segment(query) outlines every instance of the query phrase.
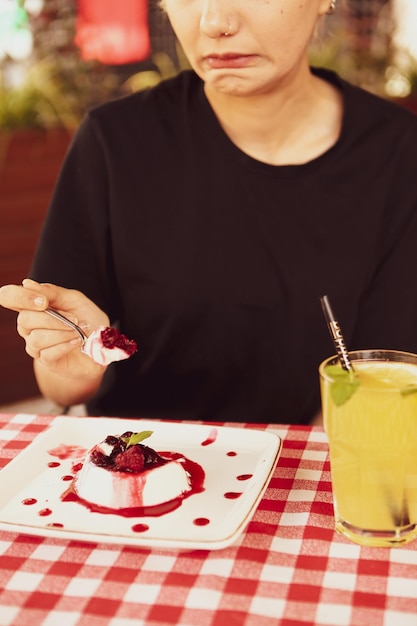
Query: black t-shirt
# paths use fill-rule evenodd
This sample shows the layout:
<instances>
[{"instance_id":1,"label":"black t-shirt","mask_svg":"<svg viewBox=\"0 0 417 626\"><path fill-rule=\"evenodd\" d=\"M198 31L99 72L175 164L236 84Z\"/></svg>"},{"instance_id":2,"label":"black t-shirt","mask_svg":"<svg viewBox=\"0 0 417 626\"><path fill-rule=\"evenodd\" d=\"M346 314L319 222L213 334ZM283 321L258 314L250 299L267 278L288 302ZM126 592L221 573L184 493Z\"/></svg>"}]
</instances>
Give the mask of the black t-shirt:
<instances>
[{"instance_id":1,"label":"black t-shirt","mask_svg":"<svg viewBox=\"0 0 417 626\"><path fill-rule=\"evenodd\" d=\"M319 157L303 165L274 166L257 161L240 151L222 130L204 94L202 81L192 72L186 72L149 90L101 105L86 116L73 141L59 177L31 273L34 279L81 290L109 314L111 321L138 343L138 352L130 359L110 366L98 395L88 404L90 414L228 421L307 423L319 408L318 362L334 352L318 298L327 293L340 321L349 349L377 347L417 351L417 117L395 105L352 86L329 72L314 70L342 90L345 110L340 138L334 146Z\"/></svg>"}]
</instances>

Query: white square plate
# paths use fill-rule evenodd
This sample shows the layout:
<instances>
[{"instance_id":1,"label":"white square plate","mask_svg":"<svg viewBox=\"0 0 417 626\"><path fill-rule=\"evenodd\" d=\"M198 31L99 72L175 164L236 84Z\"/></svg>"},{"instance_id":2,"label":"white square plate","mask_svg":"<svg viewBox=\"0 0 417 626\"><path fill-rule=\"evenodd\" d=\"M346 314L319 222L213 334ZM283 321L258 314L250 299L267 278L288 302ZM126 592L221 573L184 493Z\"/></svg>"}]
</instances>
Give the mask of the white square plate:
<instances>
[{"instance_id":1,"label":"white square plate","mask_svg":"<svg viewBox=\"0 0 417 626\"><path fill-rule=\"evenodd\" d=\"M188 549L221 549L231 544L238 538L254 513L273 473L281 451L282 443L278 436L262 430L130 419L57 417L48 429L37 437L0 472L0 528L29 534L102 543L114 543L134 546ZM110 434L119 435L129 430L135 432L150 430L154 433L145 443L154 449L178 452L201 466L205 473L204 490L184 499L178 508L164 515L152 517L128 518L115 514L93 513L79 503L62 501L61 496L67 490L69 477L74 475L74 465L83 460L86 450ZM61 446L74 446L74 458L58 459L55 450ZM50 462L59 465L50 468ZM135 525L141 532L134 531Z\"/></svg>"}]
</instances>

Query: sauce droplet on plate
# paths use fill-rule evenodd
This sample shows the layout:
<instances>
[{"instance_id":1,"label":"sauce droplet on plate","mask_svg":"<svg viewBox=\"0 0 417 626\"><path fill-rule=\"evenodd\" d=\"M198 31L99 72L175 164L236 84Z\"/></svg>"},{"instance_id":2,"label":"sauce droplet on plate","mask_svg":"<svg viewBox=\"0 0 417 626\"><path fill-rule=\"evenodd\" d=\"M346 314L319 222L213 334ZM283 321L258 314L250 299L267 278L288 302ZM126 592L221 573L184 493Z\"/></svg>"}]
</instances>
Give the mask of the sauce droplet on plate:
<instances>
[{"instance_id":1,"label":"sauce droplet on plate","mask_svg":"<svg viewBox=\"0 0 417 626\"><path fill-rule=\"evenodd\" d=\"M22 504L27 505L33 505L37 503L37 500L34 498L27 498L22 501Z\"/></svg>"},{"instance_id":2,"label":"sauce droplet on plate","mask_svg":"<svg viewBox=\"0 0 417 626\"><path fill-rule=\"evenodd\" d=\"M227 499L237 499L242 496L242 492L226 492L223 496Z\"/></svg>"},{"instance_id":3,"label":"sauce droplet on plate","mask_svg":"<svg viewBox=\"0 0 417 626\"><path fill-rule=\"evenodd\" d=\"M149 526L147 524L143 524L139 523L132 526L132 531L137 533L146 532L148 529L149 531Z\"/></svg>"},{"instance_id":4,"label":"sauce droplet on plate","mask_svg":"<svg viewBox=\"0 0 417 626\"><path fill-rule=\"evenodd\" d=\"M237 480L240 481L245 481L251 479L253 476L253 474L244 474L237 476Z\"/></svg>"},{"instance_id":5,"label":"sauce droplet on plate","mask_svg":"<svg viewBox=\"0 0 417 626\"><path fill-rule=\"evenodd\" d=\"M206 446L212 444L216 441L218 433L218 432L217 428L212 428L209 433L208 437L201 443L202 446Z\"/></svg>"},{"instance_id":6,"label":"sauce droplet on plate","mask_svg":"<svg viewBox=\"0 0 417 626\"><path fill-rule=\"evenodd\" d=\"M47 508L40 510L38 513L38 515L42 517L51 515L52 514L52 510L48 508Z\"/></svg>"},{"instance_id":7,"label":"sauce droplet on plate","mask_svg":"<svg viewBox=\"0 0 417 626\"><path fill-rule=\"evenodd\" d=\"M204 526L209 524L210 522L210 520L206 518L197 518L193 520L194 525L199 526Z\"/></svg>"}]
</instances>

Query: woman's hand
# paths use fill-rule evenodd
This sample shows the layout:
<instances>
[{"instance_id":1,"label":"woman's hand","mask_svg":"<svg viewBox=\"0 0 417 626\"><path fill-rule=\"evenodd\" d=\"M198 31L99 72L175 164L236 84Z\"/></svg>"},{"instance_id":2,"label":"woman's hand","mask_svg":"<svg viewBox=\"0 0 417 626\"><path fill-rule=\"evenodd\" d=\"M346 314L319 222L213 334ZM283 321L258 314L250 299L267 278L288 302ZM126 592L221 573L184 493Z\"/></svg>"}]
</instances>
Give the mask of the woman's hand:
<instances>
[{"instance_id":1,"label":"woman's hand","mask_svg":"<svg viewBox=\"0 0 417 626\"><path fill-rule=\"evenodd\" d=\"M26 278L21 285L7 285L0 288L0 304L4 307L18 312L17 321L17 331L26 343L26 352L35 360L35 370L41 391L48 397L63 405L62 399L67 399L67 392L75 391L75 400L70 396L65 404L83 401L95 391L99 384L106 368L97 364L80 350L81 340L77 333L43 311L48 307L56 309L81 327L87 335L100 325L109 326L109 317L81 292L60 287L50 284L41 284ZM49 389L50 385L54 385L55 389Z\"/></svg>"}]
</instances>

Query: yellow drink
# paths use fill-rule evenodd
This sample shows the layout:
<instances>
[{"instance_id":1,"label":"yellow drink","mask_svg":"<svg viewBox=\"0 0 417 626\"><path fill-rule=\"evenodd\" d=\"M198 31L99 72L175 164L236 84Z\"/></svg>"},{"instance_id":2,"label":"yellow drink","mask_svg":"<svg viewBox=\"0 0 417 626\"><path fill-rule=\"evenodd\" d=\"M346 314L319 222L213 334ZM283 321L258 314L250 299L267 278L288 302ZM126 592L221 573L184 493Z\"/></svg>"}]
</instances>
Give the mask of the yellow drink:
<instances>
[{"instance_id":1,"label":"yellow drink","mask_svg":"<svg viewBox=\"0 0 417 626\"><path fill-rule=\"evenodd\" d=\"M355 384L347 394L343 393L350 384L348 374L339 379L336 370L327 367L338 363L336 358L329 359L320 365L320 376L324 425L329 442L331 471L336 523L337 530L354 541L363 545L390 546L406 542L416 537L417 511L417 355L392 351L364 351L350 353L355 375Z\"/></svg>"}]
</instances>

